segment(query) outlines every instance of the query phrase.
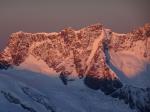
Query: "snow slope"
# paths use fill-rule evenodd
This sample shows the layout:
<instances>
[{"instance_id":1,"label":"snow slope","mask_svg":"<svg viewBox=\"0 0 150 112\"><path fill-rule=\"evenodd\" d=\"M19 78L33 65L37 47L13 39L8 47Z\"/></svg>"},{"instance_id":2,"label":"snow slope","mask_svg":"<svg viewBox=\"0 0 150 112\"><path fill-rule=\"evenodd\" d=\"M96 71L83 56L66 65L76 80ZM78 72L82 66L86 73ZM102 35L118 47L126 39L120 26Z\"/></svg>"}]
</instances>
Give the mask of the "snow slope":
<instances>
[{"instance_id":1,"label":"snow slope","mask_svg":"<svg viewBox=\"0 0 150 112\"><path fill-rule=\"evenodd\" d=\"M24 62L19 65L21 66L15 66L16 69L23 70L27 70L39 73L50 75L58 76L58 73L55 72L57 71L55 71L51 68L48 67L48 66L43 60L37 59L33 56L31 55L29 55Z\"/></svg>"},{"instance_id":2,"label":"snow slope","mask_svg":"<svg viewBox=\"0 0 150 112\"><path fill-rule=\"evenodd\" d=\"M16 112L101 112L99 111L106 112L132 112L135 110L131 110L128 106L116 99L114 99L105 95L100 91L95 91L88 88L83 84L82 80L73 81L68 85L67 86L63 85L61 81L58 77L54 77L23 70L16 70L10 69L6 71L0 71L0 111L3 112L9 112L7 111Z\"/></svg>"},{"instance_id":3,"label":"snow slope","mask_svg":"<svg viewBox=\"0 0 150 112\"><path fill-rule=\"evenodd\" d=\"M135 55L131 52L123 51L118 52L110 51L110 63L112 64L111 66L113 69L118 75L121 80L122 81L126 84L128 84L138 87L147 88L145 87L150 87L150 62L149 62L143 58L138 56L139 55Z\"/></svg>"}]
</instances>

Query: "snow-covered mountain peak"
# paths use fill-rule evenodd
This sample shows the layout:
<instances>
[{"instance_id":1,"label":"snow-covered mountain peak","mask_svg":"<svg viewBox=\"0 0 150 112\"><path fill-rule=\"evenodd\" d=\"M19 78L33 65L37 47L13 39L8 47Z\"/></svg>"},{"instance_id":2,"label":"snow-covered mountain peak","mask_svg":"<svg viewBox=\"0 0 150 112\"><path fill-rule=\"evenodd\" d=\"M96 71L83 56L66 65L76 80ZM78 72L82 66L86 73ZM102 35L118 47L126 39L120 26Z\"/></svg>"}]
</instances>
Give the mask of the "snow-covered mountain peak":
<instances>
[{"instance_id":1,"label":"snow-covered mountain peak","mask_svg":"<svg viewBox=\"0 0 150 112\"><path fill-rule=\"evenodd\" d=\"M150 40L149 35L150 29L150 25L148 24L130 33L125 34L121 34L113 32L109 29L104 28L103 25L98 23L93 25L88 26L77 31L71 28L67 28L59 32L45 33L46 32L38 33L28 33L20 31L12 34L9 39L7 47L4 50L0 55L1 63L6 63L1 65L11 66L15 65L16 67L24 63L22 62L27 62L29 56L35 57L35 60L40 60L55 71L58 72L64 71L70 74L77 74L80 78L87 74L93 69L97 69L96 65L100 69L102 65L99 63L104 63L110 71L114 71L107 65L107 61L111 61L114 62L115 66L118 66L115 61L114 55L123 54L128 55L128 54L138 57L138 59L143 60L149 63L150 55ZM94 74L104 74L102 69L97 71L99 73L94 72Z\"/></svg>"},{"instance_id":2,"label":"snow-covered mountain peak","mask_svg":"<svg viewBox=\"0 0 150 112\"><path fill-rule=\"evenodd\" d=\"M26 70L32 72L36 72L32 74L48 74L55 81L54 77L62 80L62 84L71 86L73 82L83 82L88 87L95 90L100 90L107 95L123 100L129 104L130 108L135 109L141 112L149 112L149 102L150 100L149 95L150 75L149 77L150 69L150 24L146 24L145 26L133 31L129 33L123 34L116 33L106 28L101 24L95 24L86 27L79 30L75 30L69 27L64 29L59 32L45 33L46 32L36 33L28 33L20 31L12 34L4 51L0 53L0 69L6 69L0 72L13 75L12 76L14 80L19 82L18 85L20 85L20 81L24 81L26 83L31 82L28 79L22 79L26 77L24 74L28 73L21 72L22 76L17 75L13 73ZM23 91L23 96L26 95L34 101L44 106L48 110L55 112L53 108L48 104L49 100L45 99L41 93L33 90L29 87L22 88L21 87L21 91ZM31 107L23 103L21 99L15 95L0 88L1 92L0 95L4 96L9 102L15 103L20 106L27 110L33 112L37 112ZM81 83L75 83L78 85L72 85L78 88L82 88L85 90ZM40 83L51 78L45 79L38 79ZM53 85L51 88L55 88L57 80ZM37 76L42 78L47 76ZM34 84L34 80L31 84L33 86ZM40 89L37 86L33 88ZM139 99L137 99L139 95L141 95ZM32 75L29 78L33 79ZM44 83L49 84L48 81ZM66 88L67 92L70 90ZM42 98L39 100L38 98Z\"/></svg>"},{"instance_id":3,"label":"snow-covered mountain peak","mask_svg":"<svg viewBox=\"0 0 150 112\"><path fill-rule=\"evenodd\" d=\"M55 72L60 74L60 77L69 77L69 79L73 80L79 77L79 78L88 77L85 82L90 78L98 78L99 80L104 79L109 80L112 84L116 82L121 84L120 85L120 86L112 85L112 91L121 86L122 85L117 76L111 69L107 64L106 62L103 43L109 39L111 38L107 35L108 30L104 28L101 24L95 24L97 25L93 25L89 26L77 31L71 28L67 28L57 33L34 33L36 34L20 32L14 33L11 36L6 50L1 54L4 59L5 57L5 59L4 63L2 58L1 64L2 68L6 68L10 66L18 66L17 68L32 70L38 72L40 71L45 73L45 69L41 66L41 68L38 66L38 70L33 68L33 63L36 63L32 61L34 57L36 61L40 63L35 65L42 65L43 65L48 68ZM3 54L10 54L10 59L8 62L6 59L7 56ZM46 72L50 75L51 73L48 69ZM108 92L108 87L104 92ZM90 86L89 82L87 85ZM94 87L96 90L97 88ZM32 56L32 60L31 59Z\"/></svg>"}]
</instances>

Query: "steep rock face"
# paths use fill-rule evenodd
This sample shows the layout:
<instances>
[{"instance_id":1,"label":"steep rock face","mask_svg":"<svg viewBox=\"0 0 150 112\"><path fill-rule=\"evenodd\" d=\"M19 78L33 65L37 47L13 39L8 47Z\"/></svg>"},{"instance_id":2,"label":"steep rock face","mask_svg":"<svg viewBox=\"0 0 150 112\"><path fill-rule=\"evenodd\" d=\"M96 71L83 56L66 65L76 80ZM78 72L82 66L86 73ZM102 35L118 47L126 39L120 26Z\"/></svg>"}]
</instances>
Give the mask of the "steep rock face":
<instances>
[{"instance_id":1,"label":"steep rock face","mask_svg":"<svg viewBox=\"0 0 150 112\"><path fill-rule=\"evenodd\" d=\"M130 33L126 34L119 34L115 33L108 29L106 29L100 24L95 24L97 25L92 25L84 28L77 31L71 28L67 28L57 33L34 33L36 34L20 32L14 33L10 36L10 39L7 46L4 51L0 55L0 67L6 69L10 66L14 65L18 66L25 61L30 54L38 60L43 60L47 65L58 73L62 72L67 77L74 77L78 76L79 78L86 77L85 83L90 86L91 84L87 83L87 81L90 77L93 79L97 78L98 79L106 79L111 81L111 85L116 85L110 80L117 80L119 83L119 79L117 76L109 66L107 62L108 58L105 51L107 50L117 52L129 51L135 53L135 55L142 55L142 57L149 60L150 55L150 40L149 35L150 29L150 25L148 24L143 27L136 30Z\"/></svg>"},{"instance_id":2,"label":"steep rock face","mask_svg":"<svg viewBox=\"0 0 150 112\"><path fill-rule=\"evenodd\" d=\"M83 69L87 68L86 67L86 61L89 61L88 58L92 51L92 49L97 50L93 47L99 46L98 47L97 49L104 49L103 47L106 47L116 52L119 51L134 51L135 54L140 56L141 55L145 57L145 58L149 58L150 56L150 34L149 36L150 29L150 25L148 24L130 33L124 34L118 34L111 31L111 30L106 29L105 30L101 24L95 24L97 25L92 25L84 28L80 30L76 31L74 29L70 28L65 29L60 32L56 33L36 33L34 34L21 32L13 33L10 37L8 44L8 45L5 49L0 55L0 59L8 62L8 60L10 64L18 65L23 62L29 54L31 54L37 58L46 61L49 66L54 65L54 66L61 62L57 61L59 62L55 61L60 59L60 61L61 61L72 55L74 59L75 65L78 73L80 72L82 75ZM101 33L102 33L102 29L104 29L103 39L97 44L99 44L94 46L94 41L98 41L98 39ZM80 59L83 55L84 58ZM103 52L100 54L103 55Z\"/></svg>"},{"instance_id":3,"label":"steep rock face","mask_svg":"<svg viewBox=\"0 0 150 112\"><path fill-rule=\"evenodd\" d=\"M20 32L12 34L9 41L7 48L2 54L4 55L5 54L9 55L10 64L18 66L23 62L25 61L26 57L28 57L28 55L32 55L36 58L44 61L49 67L54 69L57 72L62 72L66 71L69 75L73 74L78 76L81 78L86 75L91 75L91 74L96 75L100 75L98 76L104 77L104 75L108 74L108 77L112 79L112 78L117 77L114 73L108 73L111 71L109 67L108 68L105 62L105 56L102 51L103 47L103 41L105 37L104 31L102 30L103 28L101 24L96 24L98 25L92 25L88 27L82 29L78 31L76 31L70 28L65 29L58 33L39 33L35 34ZM94 74L91 72L95 69L97 69ZM103 65L100 65L101 62L99 60L103 61ZM108 69L106 73L101 73ZM96 74L98 73L96 72L102 72L100 73ZM9 56L4 56L7 57Z\"/></svg>"},{"instance_id":4,"label":"steep rock face","mask_svg":"<svg viewBox=\"0 0 150 112\"><path fill-rule=\"evenodd\" d=\"M111 37L109 41L110 44L109 45L110 50L112 50L116 52L119 51L128 51L132 52L136 55L144 57L150 59L150 24L146 24L144 27L140 27L140 28L133 31L129 33L125 34L120 34L122 35L115 33L111 33Z\"/></svg>"},{"instance_id":5,"label":"steep rock face","mask_svg":"<svg viewBox=\"0 0 150 112\"><path fill-rule=\"evenodd\" d=\"M86 77L85 82L86 85L92 88L91 83L93 86L91 79L96 78L100 81L98 85L102 91L103 89L108 95L111 87L113 92L115 90L119 87L120 88L121 86L116 86L115 82L116 83L121 83L118 78L116 74L109 68L105 61L105 55L103 51L103 42L108 39L105 38L107 38L106 34L107 32L101 24L92 25L84 28L80 30L76 31L74 29L70 28L65 29L60 32L56 33L38 33L34 34L21 32L15 33L11 35L7 48L2 54L6 56L3 56L5 57L9 57L9 62L11 65L15 65L18 66L25 61L28 56L31 55L35 57L35 58L39 60L43 60L49 67L56 71L56 72L61 74L60 78L64 81L63 82L69 78L70 77L77 78L75 77L83 78L81 77ZM101 85L105 85L104 82L107 84L105 88L105 91ZM107 81L102 82L104 81L102 80L107 80ZM10 55L8 56L7 56L5 54ZM2 60L1 63L3 62Z\"/></svg>"}]
</instances>

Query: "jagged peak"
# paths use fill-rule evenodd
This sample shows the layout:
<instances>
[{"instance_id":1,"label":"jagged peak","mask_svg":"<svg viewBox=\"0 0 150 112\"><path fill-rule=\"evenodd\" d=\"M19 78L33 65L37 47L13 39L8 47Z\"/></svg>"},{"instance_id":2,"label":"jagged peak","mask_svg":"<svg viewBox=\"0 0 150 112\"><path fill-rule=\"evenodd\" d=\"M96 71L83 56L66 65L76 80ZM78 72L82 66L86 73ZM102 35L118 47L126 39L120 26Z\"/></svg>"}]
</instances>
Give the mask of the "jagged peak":
<instances>
[{"instance_id":1,"label":"jagged peak","mask_svg":"<svg viewBox=\"0 0 150 112\"><path fill-rule=\"evenodd\" d=\"M13 33L9 36L11 37L15 37L19 35L34 35L32 36L37 35L47 35L45 36L53 35L57 35L59 33L57 32L49 32L51 33L47 32L43 32L31 33L22 31L18 31L18 32Z\"/></svg>"},{"instance_id":2,"label":"jagged peak","mask_svg":"<svg viewBox=\"0 0 150 112\"><path fill-rule=\"evenodd\" d=\"M93 24L85 27L80 30L82 30L95 31L97 31L102 30L103 26L101 23L95 23L97 24Z\"/></svg>"},{"instance_id":3,"label":"jagged peak","mask_svg":"<svg viewBox=\"0 0 150 112\"><path fill-rule=\"evenodd\" d=\"M131 32L129 34L141 37L150 37L150 23L148 23L143 26L135 29Z\"/></svg>"},{"instance_id":4,"label":"jagged peak","mask_svg":"<svg viewBox=\"0 0 150 112\"><path fill-rule=\"evenodd\" d=\"M94 41L102 32L103 28L105 32L105 36L104 40L106 44L107 44L114 49L120 49L120 50L128 48L126 49L129 49L130 48L134 41L139 39L137 37L146 39L145 38L149 35L150 29L150 24L145 24L144 27L142 27L136 30L135 32L126 34L121 34L113 32L109 29L104 28L104 26L100 23L96 23L83 28L79 30L74 30L73 28L69 27L64 29L59 32L45 33L47 32L33 33L29 33L21 31L15 32L17 33L12 33L12 35L11 35L7 46L7 50L6 51L5 49L3 54L16 54L12 52L16 52L16 48L18 52L24 48L26 47L27 49L34 43L51 40L54 39L54 41L60 41L62 45L62 43L70 46L72 44L76 46L74 42L80 41L82 41L77 43L80 45L83 43L86 47L87 45L85 44L90 44L90 39L91 40ZM139 36L138 32L142 32L142 36ZM129 43L128 44L127 46L125 42ZM147 36L143 36L144 33ZM86 42L88 42L89 40L89 43ZM7 52L9 53L6 53Z\"/></svg>"}]
</instances>

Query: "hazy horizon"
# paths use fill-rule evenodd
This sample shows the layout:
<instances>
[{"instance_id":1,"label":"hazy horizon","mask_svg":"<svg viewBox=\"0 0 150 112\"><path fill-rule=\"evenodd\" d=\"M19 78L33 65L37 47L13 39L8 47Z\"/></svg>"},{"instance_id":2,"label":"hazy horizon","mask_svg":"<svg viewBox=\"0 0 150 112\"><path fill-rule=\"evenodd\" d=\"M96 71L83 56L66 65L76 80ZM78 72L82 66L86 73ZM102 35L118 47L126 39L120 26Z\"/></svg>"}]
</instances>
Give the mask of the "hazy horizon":
<instances>
[{"instance_id":1,"label":"hazy horizon","mask_svg":"<svg viewBox=\"0 0 150 112\"><path fill-rule=\"evenodd\" d=\"M53 32L62 30L62 29L67 27L71 27L75 29L79 29L86 26L97 23L102 23L107 28L113 29L112 30L112 31L120 33L126 32L130 32L132 29L137 27L142 26L146 23L150 22L150 12L149 14L150 6L150 1L148 0L114 0L108 1L110 0L75 0L77 1L69 0L64 0L60 1L56 0L25 0L27 1L21 0L16 0L10 1L6 0L4 1L0 1L0 11L1 15L0 24L0 49L4 48L10 34L21 30L25 32Z\"/></svg>"}]
</instances>

